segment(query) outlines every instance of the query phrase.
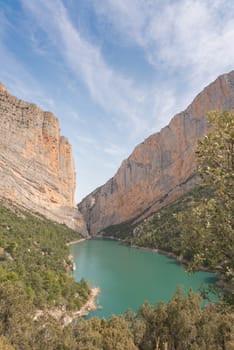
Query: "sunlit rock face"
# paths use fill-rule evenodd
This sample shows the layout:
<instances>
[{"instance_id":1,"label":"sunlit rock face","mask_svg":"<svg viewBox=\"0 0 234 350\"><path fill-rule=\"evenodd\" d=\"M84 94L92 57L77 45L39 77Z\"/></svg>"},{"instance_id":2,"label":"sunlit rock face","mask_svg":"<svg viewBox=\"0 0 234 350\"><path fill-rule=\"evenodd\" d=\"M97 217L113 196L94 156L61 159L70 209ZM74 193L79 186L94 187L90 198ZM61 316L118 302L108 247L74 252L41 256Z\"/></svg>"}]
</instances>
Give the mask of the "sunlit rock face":
<instances>
[{"instance_id":1,"label":"sunlit rock face","mask_svg":"<svg viewBox=\"0 0 234 350\"><path fill-rule=\"evenodd\" d=\"M32 211L37 212L56 222L63 223L76 230L81 231L86 234L86 227L80 213L78 212L74 202L75 185L75 171L71 147L67 139L60 135L59 123L56 117L52 113L43 111L35 105L20 100L9 94L4 85L0 84L0 197L14 202L14 203Z\"/></svg>"},{"instance_id":2,"label":"sunlit rock face","mask_svg":"<svg viewBox=\"0 0 234 350\"><path fill-rule=\"evenodd\" d=\"M192 187L198 181L195 175L195 150L198 139L206 134L208 127L206 111L221 110L234 111L234 71L219 77L199 94L193 101L186 110L174 116L169 124L158 133L153 134L142 143L138 145L128 159L124 160L116 174L113 178L86 197L78 206L86 221L90 233L94 235L106 227L132 219L140 220L177 199Z\"/></svg>"}]
</instances>

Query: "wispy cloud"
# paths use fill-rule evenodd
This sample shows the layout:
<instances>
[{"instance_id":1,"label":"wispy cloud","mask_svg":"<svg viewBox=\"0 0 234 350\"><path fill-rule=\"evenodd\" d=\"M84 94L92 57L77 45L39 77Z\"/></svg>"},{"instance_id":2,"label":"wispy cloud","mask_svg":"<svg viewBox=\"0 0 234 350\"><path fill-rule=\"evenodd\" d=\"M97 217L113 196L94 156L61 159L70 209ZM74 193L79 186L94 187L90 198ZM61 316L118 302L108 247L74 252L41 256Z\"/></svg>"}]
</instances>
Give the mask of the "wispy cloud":
<instances>
[{"instance_id":1,"label":"wispy cloud","mask_svg":"<svg viewBox=\"0 0 234 350\"><path fill-rule=\"evenodd\" d=\"M14 31L15 29L12 23L8 21L4 8L0 9L0 65L2 68L0 74L0 81L5 85L9 92L27 101L33 102L33 103L37 102L41 108L48 110L53 109L54 104L54 100L46 95L44 91L40 86L40 84L29 72L26 66L18 59L14 55L7 45L7 37L9 31Z\"/></svg>"},{"instance_id":2,"label":"wispy cloud","mask_svg":"<svg viewBox=\"0 0 234 350\"><path fill-rule=\"evenodd\" d=\"M41 108L48 110L54 109L54 102L52 97L48 97L40 86L39 82L29 73L26 67L17 60L14 56L8 49L0 37L0 64L2 68L0 75L0 81L2 81L9 91L11 93L15 95L20 98L33 103L37 102Z\"/></svg>"},{"instance_id":3,"label":"wispy cloud","mask_svg":"<svg viewBox=\"0 0 234 350\"><path fill-rule=\"evenodd\" d=\"M121 163L122 158L128 155L136 144L152 133L164 126L175 113L183 109L201 89L218 75L233 68L234 56L234 0L92 0L78 1L56 0L16 0L2 4L0 10L0 63L2 68L0 78L12 93L21 98L39 104L42 108L51 110L59 117L61 127L72 143L77 164L83 182L102 183L106 167L110 168L108 174ZM13 6L19 2L22 6ZM70 13L71 9L78 12Z\"/></svg>"},{"instance_id":4,"label":"wispy cloud","mask_svg":"<svg viewBox=\"0 0 234 350\"><path fill-rule=\"evenodd\" d=\"M188 80L201 84L230 69L232 69L234 60L234 46L231 44L234 40L234 2L231 0L180 0L176 1L126 0L127 1L117 0L111 1L105 0L101 1L95 0L93 2L98 15L110 21L123 40L130 40L144 49L145 55L149 62L157 68L163 66L174 71L179 70L186 70Z\"/></svg>"},{"instance_id":5,"label":"wispy cloud","mask_svg":"<svg viewBox=\"0 0 234 350\"><path fill-rule=\"evenodd\" d=\"M43 40L37 37L36 33L34 33L33 30L30 34L30 40L33 51L38 55L44 56L48 56L49 54L49 48L45 46L45 44Z\"/></svg>"},{"instance_id":6,"label":"wispy cloud","mask_svg":"<svg viewBox=\"0 0 234 350\"><path fill-rule=\"evenodd\" d=\"M187 86L184 92L184 101L188 101L206 84L220 74L231 69L234 61L234 46L229 44L234 41L234 29L233 25L234 13L234 5L233 1L211 0L204 1L183 0L177 1L125 0L102 1L94 0L91 3L94 7L98 16L111 23L119 34L122 40L130 41L142 48L149 63L157 69L165 69L165 74L174 74L178 71L186 73L184 80ZM179 102L179 92L167 84L144 87L138 82L122 75L107 64L99 48L85 39L72 21L66 8L61 0L48 1L44 0L21 0L25 7L34 17L35 21L50 42L57 50L60 56L78 79L82 80L86 86L93 100L109 114L118 128L125 127L135 134L151 132L160 129L171 116L184 104Z\"/></svg>"},{"instance_id":7,"label":"wispy cloud","mask_svg":"<svg viewBox=\"0 0 234 350\"><path fill-rule=\"evenodd\" d=\"M125 123L130 129L134 129L136 132L140 132L146 123L142 118L145 107L147 92L144 88L138 85L131 80L121 75L110 67L105 61L99 49L83 38L71 20L67 11L62 2L58 0L51 2L44 0L22 0L23 5L31 13L42 30L46 32L48 37L66 63L68 67L72 69L75 75L85 83L93 100L97 103L112 116L115 123Z\"/></svg>"},{"instance_id":8,"label":"wispy cloud","mask_svg":"<svg viewBox=\"0 0 234 350\"><path fill-rule=\"evenodd\" d=\"M234 46L229 44L234 41L234 29L233 25L234 15L234 2L230 8L225 8L229 1L198 1L184 0L165 7L156 21L152 22L149 28L149 37L152 42L157 39L157 50L153 50L153 45L149 47L149 51L148 56L152 63L157 62L157 57L174 69L186 69L188 75L194 80L200 81L205 78L209 80L224 71L232 68L234 60Z\"/></svg>"},{"instance_id":9,"label":"wispy cloud","mask_svg":"<svg viewBox=\"0 0 234 350\"><path fill-rule=\"evenodd\" d=\"M186 0L172 2L168 0L162 1L129 0L123 1L119 0L111 1L104 0L100 2L96 0L92 2L99 16L103 16L110 21L123 40L128 40L138 45L144 50L145 56L155 69L165 69L164 77L178 73L176 71L185 72L184 79L186 86L183 92L183 99L175 86L167 81L143 86L140 81L135 81L128 77L121 75L117 69L110 66L105 60L99 47L88 41L82 35L72 20L67 9L61 0L48 1L44 0L21 0L26 10L32 15L34 23L41 29L43 38L49 41L43 46L56 48L59 59L63 60L68 70L72 71L75 77L84 83L95 103L108 113L114 124L119 130L123 128L129 130L129 136L134 138L138 135L145 135L160 130L178 110L183 109L199 90L218 75L230 69L234 58L234 50L229 44L233 39L234 34L232 26L230 11L233 7L230 2L229 15L226 8L222 7L222 16L227 17L226 21L220 20L220 9L224 2L220 0L209 2ZM229 50L227 56L223 55L223 52Z\"/></svg>"},{"instance_id":10,"label":"wispy cloud","mask_svg":"<svg viewBox=\"0 0 234 350\"><path fill-rule=\"evenodd\" d=\"M117 156L122 156L126 154L126 150L125 148L115 144L109 144L108 146L104 148L104 152L110 155Z\"/></svg>"},{"instance_id":11,"label":"wispy cloud","mask_svg":"<svg viewBox=\"0 0 234 350\"><path fill-rule=\"evenodd\" d=\"M75 137L78 142L80 142L85 145L92 145L96 147L97 147L96 142L97 141L93 138L88 136L81 135L77 135L77 133Z\"/></svg>"}]
</instances>

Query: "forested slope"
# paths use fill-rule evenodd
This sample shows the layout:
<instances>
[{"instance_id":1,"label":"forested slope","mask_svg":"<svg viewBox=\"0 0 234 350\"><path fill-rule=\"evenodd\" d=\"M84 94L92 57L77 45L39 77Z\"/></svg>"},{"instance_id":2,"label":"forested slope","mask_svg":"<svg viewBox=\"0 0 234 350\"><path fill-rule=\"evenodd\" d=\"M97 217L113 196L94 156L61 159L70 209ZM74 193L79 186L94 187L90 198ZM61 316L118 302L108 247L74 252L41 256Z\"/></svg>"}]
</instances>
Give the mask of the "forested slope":
<instances>
[{"instance_id":1,"label":"forested slope","mask_svg":"<svg viewBox=\"0 0 234 350\"><path fill-rule=\"evenodd\" d=\"M68 251L65 243L75 238L75 233L66 228L32 216L17 210L16 213L4 208L0 209L0 239L1 245L0 280L0 349L11 350L43 350L182 350L234 350L233 286L234 276L233 256L234 242L233 219L233 167L234 114L224 113L210 115L210 119L216 128L206 138L200 141L197 151L199 172L202 180L200 184L203 188L194 192L181 203L150 219L151 228L143 229L147 222L143 223L142 231L146 236L141 238L145 243L166 248L166 240L159 235L165 230L170 234L170 227L175 226L176 232L166 239L170 241L168 249L177 251L189 259L191 271L203 265L219 272L223 280L223 298L218 304L211 303L201 308L202 297L190 291L186 296L180 288L167 305L161 302L154 306L146 302L136 313L128 311L123 316L113 316L108 320L93 318L87 321L81 318L66 326L49 315L48 310L53 306L71 309L79 306L87 299L89 292L85 282L77 284L65 272L65 266L69 265L67 258ZM40 306L44 311L40 317L35 317L35 312ZM159 221L162 228L152 229ZM172 220L167 229L168 221L171 216ZM135 227L135 235L138 240L137 232Z\"/></svg>"},{"instance_id":2,"label":"forested slope","mask_svg":"<svg viewBox=\"0 0 234 350\"><path fill-rule=\"evenodd\" d=\"M80 238L78 234L64 225L55 224L43 218L33 216L15 207L13 211L1 205L0 208L0 282L3 283L7 282L13 286L20 286L35 307L42 308L49 306L71 309L79 308L87 299L89 294L89 290L85 282L80 283L76 283L68 273L71 272L72 262L69 258L69 251L66 243L75 239Z\"/></svg>"}]
</instances>

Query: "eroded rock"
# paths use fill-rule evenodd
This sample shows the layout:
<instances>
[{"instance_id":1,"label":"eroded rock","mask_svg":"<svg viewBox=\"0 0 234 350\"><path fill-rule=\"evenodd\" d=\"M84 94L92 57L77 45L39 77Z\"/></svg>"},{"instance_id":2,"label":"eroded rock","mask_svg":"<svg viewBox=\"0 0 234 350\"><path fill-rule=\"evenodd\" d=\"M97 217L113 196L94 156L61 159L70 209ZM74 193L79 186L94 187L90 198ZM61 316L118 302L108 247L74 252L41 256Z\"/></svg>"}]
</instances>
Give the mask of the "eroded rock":
<instances>
[{"instance_id":1,"label":"eroded rock","mask_svg":"<svg viewBox=\"0 0 234 350\"><path fill-rule=\"evenodd\" d=\"M195 169L195 148L198 139L206 134L208 126L206 112L213 110L221 110L234 111L234 71L219 77L199 94L184 112L175 115L169 124L158 133L152 135L142 143L138 145L128 159L124 160L116 174L113 178L86 197L78 206L86 221L90 233L94 235L106 227L132 219L140 220L177 199L196 184Z\"/></svg>"},{"instance_id":2,"label":"eroded rock","mask_svg":"<svg viewBox=\"0 0 234 350\"><path fill-rule=\"evenodd\" d=\"M86 234L87 232L85 224L81 215L75 206L74 197L76 183L75 178L75 171L71 147L67 139L60 135L59 123L56 117L52 113L43 111L35 105L30 103L24 102L9 94L4 85L0 84L0 197L14 202L22 207L41 214L50 219L56 222L63 223L72 228Z\"/></svg>"}]
</instances>

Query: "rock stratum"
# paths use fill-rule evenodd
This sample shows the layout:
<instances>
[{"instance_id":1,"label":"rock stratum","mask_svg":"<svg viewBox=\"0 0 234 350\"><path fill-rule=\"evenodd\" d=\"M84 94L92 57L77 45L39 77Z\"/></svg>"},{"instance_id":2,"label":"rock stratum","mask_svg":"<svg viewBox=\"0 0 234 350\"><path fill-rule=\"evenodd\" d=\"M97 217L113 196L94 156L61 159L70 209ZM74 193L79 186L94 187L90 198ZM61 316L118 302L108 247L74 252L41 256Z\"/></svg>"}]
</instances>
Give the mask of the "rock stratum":
<instances>
[{"instance_id":1,"label":"rock stratum","mask_svg":"<svg viewBox=\"0 0 234 350\"><path fill-rule=\"evenodd\" d=\"M60 135L59 123L56 117L52 113L43 111L34 104L28 103L20 100L10 94L4 86L0 83L0 198L3 200L11 201L23 208L42 215L56 222L66 224L67 226L84 234L88 233L82 216L75 206L74 197L76 183L75 178L75 171L71 147L66 138Z\"/></svg>"},{"instance_id":2,"label":"rock stratum","mask_svg":"<svg viewBox=\"0 0 234 350\"><path fill-rule=\"evenodd\" d=\"M98 188L86 197L78 206L85 219L90 234L95 235L106 227L130 220L140 221L147 216L174 201L194 186L197 181L195 173L195 150L198 139L205 135L208 130L206 111L219 110L234 111L234 71L219 77L199 94L193 101L186 110L174 116L169 124L158 133L152 135L136 147L128 159L123 161L115 176L102 186Z\"/></svg>"}]
</instances>

